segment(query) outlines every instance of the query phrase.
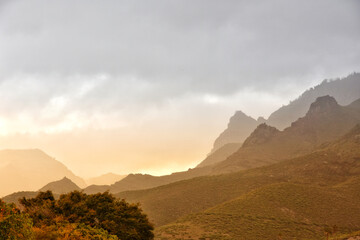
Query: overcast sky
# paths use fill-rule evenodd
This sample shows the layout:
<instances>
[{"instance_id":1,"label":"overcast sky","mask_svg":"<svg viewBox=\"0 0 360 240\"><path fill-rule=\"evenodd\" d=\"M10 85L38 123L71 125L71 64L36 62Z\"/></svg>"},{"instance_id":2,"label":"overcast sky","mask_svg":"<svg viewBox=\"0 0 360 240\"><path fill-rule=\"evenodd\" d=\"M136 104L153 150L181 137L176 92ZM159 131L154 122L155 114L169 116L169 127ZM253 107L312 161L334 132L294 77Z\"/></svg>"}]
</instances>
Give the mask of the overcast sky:
<instances>
[{"instance_id":1,"label":"overcast sky","mask_svg":"<svg viewBox=\"0 0 360 240\"><path fill-rule=\"evenodd\" d=\"M296 97L303 91L327 78L343 77L354 71L360 71L360 2L355 0L273 1L213 1L209 0L181 1L120 1L78 0L74 1L0 0L0 148L40 148L63 162L78 175L87 176L113 171L118 173L141 172L160 174L195 166L210 151L213 141L225 127L230 116L238 109L254 117L265 116Z\"/></svg>"}]
</instances>

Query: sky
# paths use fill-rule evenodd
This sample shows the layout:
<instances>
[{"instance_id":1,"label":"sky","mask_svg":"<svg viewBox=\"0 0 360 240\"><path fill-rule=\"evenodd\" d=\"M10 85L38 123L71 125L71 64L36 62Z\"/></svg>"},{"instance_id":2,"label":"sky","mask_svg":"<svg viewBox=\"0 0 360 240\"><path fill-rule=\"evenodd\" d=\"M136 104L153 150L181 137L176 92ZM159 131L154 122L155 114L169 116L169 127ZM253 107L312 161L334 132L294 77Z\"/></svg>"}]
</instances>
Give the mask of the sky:
<instances>
[{"instance_id":1,"label":"sky","mask_svg":"<svg viewBox=\"0 0 360 240\"><path fill-rule=\"evenodd\" d=\"M159 175L184 170L197 165L209 152L216 137L225 129L229 119L237 109L255 118L261 116L268 117L272 112L323 80L345 76L360 69L360 1L319 0L309 1L277 0L265 1L163 0L145 1L53 0L0 0L0 149L13 148L39 148L64 163L76 174L85 177L95 176L108 172L123 174L138 172Z\"/></svg>"}]
</instances>

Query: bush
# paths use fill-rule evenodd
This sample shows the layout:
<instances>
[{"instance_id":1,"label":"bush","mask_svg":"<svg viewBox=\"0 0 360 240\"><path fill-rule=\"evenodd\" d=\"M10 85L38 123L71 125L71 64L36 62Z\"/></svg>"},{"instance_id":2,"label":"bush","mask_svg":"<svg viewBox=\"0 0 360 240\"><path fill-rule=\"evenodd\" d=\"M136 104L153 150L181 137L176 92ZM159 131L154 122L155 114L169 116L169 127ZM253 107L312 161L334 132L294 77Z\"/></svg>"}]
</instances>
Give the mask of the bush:
<instances>
[{"instance_id":1,"label":"bush","mask_svg":"<svg viewBox=\"0 0 360 240\"><path fill-rule=\"evenodd\" d=\"M34 236L32 228L32 222L28 215L21 213L19 209L13 204L7 204L0 199L0 240L29 240L34 239Z\"/></svg>"},{"instance_id":2,"label":"bush","mask_svg":"<svg viewBox=\"0 0 360 240\"><path fill-rule=\"evenodd\" d=\"M87 226L89 231L101 230L105 230L111 235L115 235L120 239L125 240L129 239L134 240L144 240L153 239L153 226L137 204L130 204L123 200L118 200L111 194L107 192L90 195L77 191L61 195L59 200L55 200L51 192L49 191L43 193L39 193L37 197L30 199L23 198L19 201L24 207L26 213L28 213L34 222L34 226L41 230L58 224L59 221L63 223L77 224L79 225L71 225L71 227L79 230L79 226ZM98 238L89 238L93 240ZM47 232L55 232L49 230ZM49 235L47 239L51 239Z\"/></svg>"}]
</instances>

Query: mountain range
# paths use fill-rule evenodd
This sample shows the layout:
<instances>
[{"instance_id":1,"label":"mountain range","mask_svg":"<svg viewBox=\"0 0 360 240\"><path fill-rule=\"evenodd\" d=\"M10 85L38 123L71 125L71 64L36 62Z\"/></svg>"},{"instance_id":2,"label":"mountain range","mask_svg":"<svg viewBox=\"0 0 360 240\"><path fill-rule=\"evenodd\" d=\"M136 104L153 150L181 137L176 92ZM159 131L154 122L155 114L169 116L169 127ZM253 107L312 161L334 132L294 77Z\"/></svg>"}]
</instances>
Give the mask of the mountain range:
<instances>
[{"instance_id":1,"label":"mountain range","mask_svg":"<svg viewBox=\"0 0 360 240\"><path fill-rule=\"evenodd\" d=\"M218 136L213 145L210 155L227 144L231 143L235 143L240 146L250 134L259 124L264 123L282 130L291 125L291 123L304 116L308 110L310 106L318 97L328 95L332 96L337 100L340 105L347 105L360 98L360 73L353 73L344 78L340 78L331 80L325 80L320 84L307 90L296 99L278 109L271 114L267 120L261 117L256 120L242 112L238 111L231 117L227 128ZM236 148L232 153L227 146L227 150L222 150L224 153L222 157L217 153L217 161L219 162L225 159L237 150ZM203 161L200 166L204 166L207 165L207 161Z\"/></svg>"},{"instance_id":2,"label":"mountain range","mask_svg":"<svg viewBox=\"0 0 360 240\"><path fill-rule=\"evenodd\" d=\"M0 197L17 191L33 191L42 187L48 183L62 178L66 176L79 186L84 188L86 185L85 181L70 171L65 165L38 149L31 149L27 150L4 150L0 151L0 182L1 186L0 191Z\"/></svg>"}]
</instances>

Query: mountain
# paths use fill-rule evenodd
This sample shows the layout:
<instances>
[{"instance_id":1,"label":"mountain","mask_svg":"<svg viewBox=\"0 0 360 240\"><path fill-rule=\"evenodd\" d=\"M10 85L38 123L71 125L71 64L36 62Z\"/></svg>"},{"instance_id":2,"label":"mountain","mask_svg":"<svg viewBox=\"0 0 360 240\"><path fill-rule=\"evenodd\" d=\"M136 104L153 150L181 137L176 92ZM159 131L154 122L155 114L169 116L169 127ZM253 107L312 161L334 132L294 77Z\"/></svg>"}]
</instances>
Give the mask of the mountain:
<instances>
[{"instance_id":1,"label":"mountain","mask_svg":"<svg viewBox=\"0 0 360 240\"><path fill-rule=\"evenodd\" d=\"M263 124L259 125L249 137L245 141L241 148L225 160L217 164L214 168L215 173L223 173L229 171L237 171L262 166L280 161L284 159L299 156L311 152L320 145L326 142L333 141L344 134L357 124L360 123L360 108L358 108L357 101L345 107L339 105L333 97L327 96L317 98L311 105L305 117L299 119L291 124L291 126L281 131L273 127Z\"/></svg>"},{"instance_id":2,"label":"mountain","mask_svg":"<svg viewBox=\"0 0 360 240\"><path fill-rule=\"evenodd\" d=\"M299 97L287 105L282 107L270 115L266 123L279 129L283 129L289 126L293 122L299 118L305 115L312 102L314 102L316 98L326 95L331 95L337 100L340 105L347 105L356 100L360 98L360 73L353 73L346 77L341 79L331 80L325 80L320 84L306 91Z\"/></svg>"},{"instance_id":3,"label":"mountain","mask_svg":"<svg viewBox=\"0 0 360 240\"><path fill-rule=\"evenodd\" d=\"M37 149L31 149L27 150L4 150L0 151L0 197L18 191L33 191L38 189L50 182L62 178L66 176L81 187L85 187L86 185L83 179L73 174L65 165Z\"/></svg>"},{"instance_id":4,"label":"mountain","mask_svg":"<svg viewBox=\"0 0 360 240\"><path fill-rule=\"evenodd\" d=\"M227 129L225 129L215 141L211 153L215 152L218 149L228 143L242 143L259 124L264 123L277 128L277 129L282 130L291 125L291 123L304 116L308 110L310 106L318 97L328 95L332 96L337 100L340 105L347 105L360 98L360 73L354 73L342 79L329 80L325 80L320 84L306 91L296 99L272 113L267 120L261 117L256 120L246 115L242 111L237 111L234 116L231 117Z\"/></svg>"},{"instance_id":5,"label":"mountain","mask_svg":"<svg viewBox=\"0 0 360 240\"><path fill-rule=\"evenodd\" d=\"M40 189L39 188L39 192L44 192L49 190L57 194L64 194L75 190L79 191L82 189L79 187L69 179L66 177L63 178L63 179L46 184L45 186Z\"/></svg>"},{"instance_id":6,"label":"mountain","mask_svg":"<svg viewBox=\"0 0 360 240\"><path fill-rule=\"evenodd\" d=\"M209 176L205 176L177 182L155 188L144 190L123 192L116 194L117 197L124 198L128 201L133 202L140 202L143 209L149 216L152 221L158 226L169 224L180 218L190 214L201 212L231 200L238 198L255 190L272 184L289 183L304 185L312 185L316 187L334 187L351 180L355 178L359 179L360 175L360 125L357 125L344 136L337 140L321 146L308 154L266 166L233 173ZM354 183L349 190L353 195L347 195L358 205L360 199L359 188L360 184ZM225 219L222 221L232 223L231 219ZM354 192L354 188L359 189ZM238 227L235 224L233 228Z\"/></svg>"},{"instance_id":7,"label":"mountain","mask_svg":"<svg viewBox=\"0 0 360 240\"><path fill-rule=\"evenodd\" d=\"M229 156L235 152L240 148L242 144L240 143L228 143L213 152L206 157L201 163L196 166L197 168L202 167L209 166L213 164L218 163L224 160L229 157Z\"/></svg>"},{"instance_id":8,"label":"mountain","mask_svg":"<svg viewBox=\"0 0 360 240\"><path fill-rule=\"evenodd\" d=\"M108 173L100 176L87 179L86 178L86 183L89 185L109 185L121 180L122 179L126 177L128 175L120 175L112 173Z\"/></svg>"},{"instance_id":9,"label":"mountain","mask_svg":"<svg viewBox=\"0 0 360 240\"><path fill-rule=\"evenodd\" d=\"M229 143L242 143L257 126L265 120L263 118L259 118L258 120L253 119L252 117L248 116L241 111L237 111L230 119L229 123L228 124L227 129L225 129L215 141L211 153L215 152L217 150L223 146Z\"/></svg>"}]
</instances>

